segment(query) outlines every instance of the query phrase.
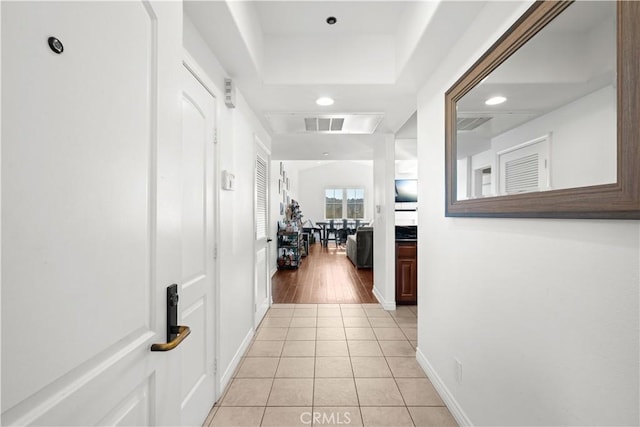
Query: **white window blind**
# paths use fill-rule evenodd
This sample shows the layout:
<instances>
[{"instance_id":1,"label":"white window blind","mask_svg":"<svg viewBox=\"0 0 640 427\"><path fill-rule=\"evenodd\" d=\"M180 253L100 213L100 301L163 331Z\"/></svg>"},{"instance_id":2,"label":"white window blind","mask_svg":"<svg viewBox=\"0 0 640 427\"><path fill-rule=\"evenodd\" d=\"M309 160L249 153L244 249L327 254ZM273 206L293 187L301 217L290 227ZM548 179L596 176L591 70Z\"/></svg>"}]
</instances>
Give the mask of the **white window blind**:
<instances>
[{"instance_id":1,"label":"white window blind","mask_svg":"<svg viewBox=\"0 0 640 427\"><path fill-rule=\"evenodd\" d=\"M268 172L267 161L258 155L256 158L255 177L256 187L256 208L255 212L256 218L256 239L266 238L267 234L267 194Z\"/></svg>"},{"instance_id":2,"label":"white window blind","mask_svg":"<svg viewBox=\"0 0 640 427\"><path fill-rule=\"evenodd\" d=\"M506 193L508 194L539 190L539 176L538 172L539 166L539 157L537 152L526 156L509 161L505 163L505 177Z\"/></svg>"},{"instance_id":3,"label":"white window blind","mask_svg":"<svg viewBox=\"0 0 640 427\"><path fill-rule=\"evenodd\" d=\"M498 179L499 194L514 194L535 191L544 191L550 189L549 152L551 133L497 153L498 157L497 164L499 168Z\"/></svg>"}]
</instances>

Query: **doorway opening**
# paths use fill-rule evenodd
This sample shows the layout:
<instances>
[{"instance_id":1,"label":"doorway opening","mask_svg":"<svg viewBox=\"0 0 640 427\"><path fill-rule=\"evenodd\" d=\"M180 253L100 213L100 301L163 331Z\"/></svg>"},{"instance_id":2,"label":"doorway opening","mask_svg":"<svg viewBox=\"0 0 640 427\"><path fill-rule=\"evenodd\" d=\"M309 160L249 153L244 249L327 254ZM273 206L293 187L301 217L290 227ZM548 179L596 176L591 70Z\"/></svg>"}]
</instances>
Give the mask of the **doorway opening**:
<instances>
[{"instance_id":1,"label":"doorway opening","mask_svg":"<svg viewBox=\"0 0 640 427\"><path fill-rule=\"evenodd\" d=\"M271 164L272 173L271 180L272 197L271 208L274 241L272 245L272 290L274 303L377 303L373 291L373 229L370 225L374 215L373 161L275 161Z\"/></svg>"}]
</instances>

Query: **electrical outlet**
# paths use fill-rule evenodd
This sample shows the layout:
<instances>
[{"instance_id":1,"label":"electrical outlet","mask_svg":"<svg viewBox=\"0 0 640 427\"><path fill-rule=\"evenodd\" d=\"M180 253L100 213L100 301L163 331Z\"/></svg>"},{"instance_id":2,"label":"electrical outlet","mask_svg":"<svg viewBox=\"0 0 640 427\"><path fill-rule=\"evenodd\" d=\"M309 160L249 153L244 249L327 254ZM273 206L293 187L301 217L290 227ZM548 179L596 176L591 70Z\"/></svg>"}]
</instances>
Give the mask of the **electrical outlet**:
<instances>
[{"instance_id":1,"label":"electrical outlet","mask_svg":"<svg viewBox=\"0 0 640 427\"><path fill-rule=\"evenodd\" d=\"M462 364L458 359L454 359L455 364L455 368L456 378L458 384L462 384Z\"/></svg>"}]
</instances>

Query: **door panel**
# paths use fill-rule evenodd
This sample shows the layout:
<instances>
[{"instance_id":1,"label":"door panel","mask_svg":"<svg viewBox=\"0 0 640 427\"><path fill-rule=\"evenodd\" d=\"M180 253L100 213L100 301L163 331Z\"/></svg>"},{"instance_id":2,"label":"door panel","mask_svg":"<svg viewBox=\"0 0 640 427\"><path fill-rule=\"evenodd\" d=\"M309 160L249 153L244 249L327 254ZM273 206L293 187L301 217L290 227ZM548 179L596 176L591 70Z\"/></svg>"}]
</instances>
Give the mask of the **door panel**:
<instances>
[{"instance_id":1,"label":"door panel","mask_svg":"<svg viewBox=\"0 0 640 427\"><path fill-rule=\"evenodd\" d=\"M183 136L182 140L183 182L182 223L182 257L183 277L180 294L181 314L181 324L189 325L192 331L189 342L185 342L182 357L182 425L201 425L215 401L214 346L214 308L213 304L214 282L214 137L216 106L215 100L188 70L183 69Z\"/></svg>"},{"instance_id":2,"label":"door panel","mask_svg":"<svg viewBox=\"0 0 640 427\"><path fill-rule=\"evenodd\" d=\"M182 264L183 278L185 285L202 278L206 273L205 263L206 231L206 202L205 198L206 182L205 167L207 135L212 131L207 132L206 113L200 110L188 93L184 93L183 100L183 182L182 249Z\"/></svg>"},{"instance_id":3,"label":"door panel","mask_svg":"<svg viewBox=\"0 0 640 427\"><path fill-rule=\"evenodd\" d=\"M151 420L149 416L150 412L151 379L147 379L144 383L139 386L108 414L104 419L97 423L98 426L140 426L151 425Z\"/></svg>"},{"instance_id":4,"label":"door panel","mask_svg":"<svg viewBox=\"0 0 640 427\"><path fill-rule=\"evenodd\" d=\"M178 233L165 226L173 211L156 208L180 202L172 186L178 181L173 171L179 168L172 151L181 122L166 112L178 109L166 101L177 96L177 67L181 53L176 43L165 40L180 37L181 9L179 5L136 2L2 2L2 216L2 363L2 423L7 424L92 424L143 420L155 423L171 423L170 416L155 411L159 407L170 414L174 392L158 393L169 377L167 364L178 355L153 356L149 350L150 342L165 341L163 288L179 278L179 255L168 244ZM49 49L46 38L53 35L65 45L60 56ZM113 22L118 22L118 31L113 31ZM174 159L158 164L157 159ZM159 173L165 181L156 181Z\"/></svg>"}]
</instances>

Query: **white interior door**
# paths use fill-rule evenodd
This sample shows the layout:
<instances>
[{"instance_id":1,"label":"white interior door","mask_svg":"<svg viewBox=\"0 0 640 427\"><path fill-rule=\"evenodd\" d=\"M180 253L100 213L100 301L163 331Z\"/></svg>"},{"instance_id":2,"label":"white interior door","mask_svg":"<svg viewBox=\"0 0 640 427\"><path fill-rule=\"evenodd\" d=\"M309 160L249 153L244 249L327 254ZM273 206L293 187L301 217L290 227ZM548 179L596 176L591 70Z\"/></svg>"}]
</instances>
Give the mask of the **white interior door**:
<instances>
[{"instance_id":1,"label":"white interior door","mask_svg":"<svg viewBox=\"0 0 640 427\"><path fill-rule=\"evenodd\" d=\"M182 425L202 425L215 401L215 383L214 362L215 356L214 303L214 148L216 106L214 97L204 88L188 70L183 69L183 95L182 104L183 127L182 150L183 173L182 224L182 278L180 289L181 323L191 327L191 335L184 345L182 357Z\"/></svg>"},{"instance_id":2,"label":"white interior door","mask_svg":"<svg viewBox=\"0 0 640 427\"><path fill-rule=\"evenodd\" d=\"M180 423L180 347L170 352L150 352L151 343L166 341L165 287L180 280L180 121L179 110L182 8L178 2L2 2L2 425L151 425ZM56 54L49 46L48 37L57 37L64 50Z\"/></svg>"},{"instance_id":3,"label":"white interior door","mask_svg":"<svg viewBox=\"0 0 640 427\"><path fill-rule=\"evenodd\" d=\"M271 285L269 263L269 243L271 240L268 235L269 231L269 175L270 155L259 140L256 137L255 174L255 204L254 208L255 218L255 302L254 308L255 312L254 321L256 326L260 323L270 305L271 295Z\"/></svg>"}]
</instances>

